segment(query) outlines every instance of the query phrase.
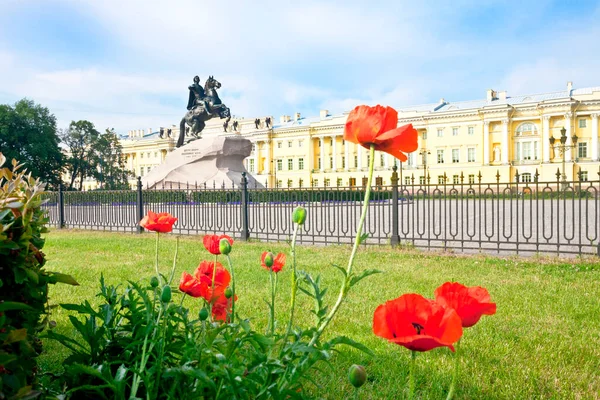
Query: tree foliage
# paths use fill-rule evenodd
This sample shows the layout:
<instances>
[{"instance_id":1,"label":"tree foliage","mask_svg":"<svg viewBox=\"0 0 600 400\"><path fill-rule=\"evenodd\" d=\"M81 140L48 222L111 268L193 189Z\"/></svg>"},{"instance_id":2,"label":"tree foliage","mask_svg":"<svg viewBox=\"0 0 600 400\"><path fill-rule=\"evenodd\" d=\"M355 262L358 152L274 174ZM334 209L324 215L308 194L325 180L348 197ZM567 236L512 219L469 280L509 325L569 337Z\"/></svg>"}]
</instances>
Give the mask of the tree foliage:
<instances>
[{"instance_id":1,"label":"tree foliage","mask_svg":"<svg viewBox=\"0 0 600 400\"><path fill-rule=\"evenodd\" d=\"M54 187L60 183L63 158L59 145L59 139L57 132L55 116L46 108L27 99L22 99L13 106L7 105L0 105L0 148L7 159L17 159L36 177Z\"/></svg>"}]
</instances>

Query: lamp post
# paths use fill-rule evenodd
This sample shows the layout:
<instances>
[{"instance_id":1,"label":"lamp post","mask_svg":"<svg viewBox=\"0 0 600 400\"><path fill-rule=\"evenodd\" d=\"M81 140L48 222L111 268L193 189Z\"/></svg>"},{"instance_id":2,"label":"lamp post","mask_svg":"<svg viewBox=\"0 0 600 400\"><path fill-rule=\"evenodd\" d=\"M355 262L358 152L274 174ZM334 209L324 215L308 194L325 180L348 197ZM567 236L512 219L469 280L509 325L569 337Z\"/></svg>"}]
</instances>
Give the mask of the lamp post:
<instances>
[{"instance_id":1,"label":"lamp post","mask_svg":"<svg viewBox=\"0 0 600 400\"><path fill-rule=\"evenodd\" d=\"M278 188L277 175L277 164L275 159L271 159L271 163L273 168L274 182L273 186L274 188Z\"/></svg>"},{"instance_id":2,"label":"lamp post","mask_svg":"<svg viewBox=\"0 0 600 400\"><path fill-rule=\"evenodd\" d=\"M556 149L560 152L562 159L562 179L563 189L567 187L566 179L565 162L565 155L566 151L576 147L578 139L578 137L574 134L571 136L572 144L566 144L568 138L566 135L566 130L564 126L560 131L562 135L558 139L551 136L549 139L551 147L555 150L554 159L556 156Z\"/></svg>"},{"instance_id":3,"label":"lamp post","mask_svg":"<svg viewBox=\"0 0 600 400\"><path fill-rule=\"evenodd\" d=\"M422 158L422 160L424 171L424 180L426 181L427 174L428 170L427 163L427 156L431 154L430 151L425 148L423 148L419 153L419 154Z\"/></svg>"}]
</instances>

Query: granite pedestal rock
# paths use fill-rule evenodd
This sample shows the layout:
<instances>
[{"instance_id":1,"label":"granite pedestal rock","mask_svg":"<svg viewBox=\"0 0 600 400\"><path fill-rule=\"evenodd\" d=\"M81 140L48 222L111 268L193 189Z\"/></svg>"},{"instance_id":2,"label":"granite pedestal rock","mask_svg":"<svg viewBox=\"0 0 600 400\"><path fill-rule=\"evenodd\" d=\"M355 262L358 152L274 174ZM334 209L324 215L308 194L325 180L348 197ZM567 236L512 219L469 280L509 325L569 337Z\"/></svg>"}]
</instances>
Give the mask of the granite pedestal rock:
<instances>
[{"instance_id":1,"label":"granite pedestal rock","mask_svg":"<svg viewBox=\"0 0 600 400\"><path fill-rule=\"evenodd\" d=\"M242 172L247 172L242 161L251 154L252 146L250 141L241 137L226 137L218 136L195 140L169 153L163 162L142 178L143 187L153 189L175 189L187 187L187 185L193 186L220 187L224 184L226 188L241 187ZM255 180L251 175L247 173L248 187L265 187Z\"/></svg>"}]
</instances>

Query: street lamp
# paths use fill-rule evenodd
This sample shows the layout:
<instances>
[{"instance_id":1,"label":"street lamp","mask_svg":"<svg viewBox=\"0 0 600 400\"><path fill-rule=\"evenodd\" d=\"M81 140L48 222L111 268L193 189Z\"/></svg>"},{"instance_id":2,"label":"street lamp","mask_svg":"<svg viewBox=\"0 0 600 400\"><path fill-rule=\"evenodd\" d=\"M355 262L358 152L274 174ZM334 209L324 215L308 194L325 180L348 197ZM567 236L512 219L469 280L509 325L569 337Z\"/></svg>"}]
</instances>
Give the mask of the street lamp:
<instances>
[{"instance_id":1,"label":"street lamp","mask_svg":"<svg viewBox=\"0 0 600 400\"><path fill-rule=\"evenodd\" d=\"M576 147L578 139L575 133L571 136L572 144L566 144L567 141L566 130L563 126L560 132L561 132L561 136L557 139L552 136L549 139L551 145L555 151L554 158L556 157L556 149L560 152L562 159L562 176L563 188L566 188L567 184L566 183L565 160L565 156L566 151Z\"/></svg>"}]
</instances>

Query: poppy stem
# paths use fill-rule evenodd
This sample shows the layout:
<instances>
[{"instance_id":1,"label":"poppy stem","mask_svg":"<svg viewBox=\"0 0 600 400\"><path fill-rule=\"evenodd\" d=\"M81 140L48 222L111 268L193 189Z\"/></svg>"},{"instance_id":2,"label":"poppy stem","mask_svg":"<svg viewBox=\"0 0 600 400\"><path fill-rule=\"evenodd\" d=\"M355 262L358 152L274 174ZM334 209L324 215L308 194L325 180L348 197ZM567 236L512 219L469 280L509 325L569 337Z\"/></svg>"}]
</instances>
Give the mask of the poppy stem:
<instances>
[{"instance_id":1,"label":"poppy stem","mask_svg":"<svg viewBox=\"0 0 600 400\"><path fill-rule=\"evenodd\" d=\"M274 328L275 308L275 295L274 280L274 276L273 278L274 273L272 269L272 267L270 267L270 275L271 293L271 297L270 318L270 328L271 336L273 336L275 327Z\"/></svg>"},{"instance_id":2,"label":"poppy stem","mask_svg":"<svg viewBox=\"0 0 600 400\"><path fill-rule=\"evenodd\" d=\"M454 360L454 368L452 380L446 400L451 400L453 397L455 392L456 384L458 378L460 366L459 350L459 346L460 340L459 340L454 347L455 347Z\"/></svg>"},{"instance_id":3,"label":"poppy stem","mask_svg":"<svg viewBox=\"0 0 600 400\"><path fill-rule=\"evenodd\" d=\"M178 254L179 240L179 236L177 236L176 239L176 244L175 251L172 268L168 284L171 285L172 281L173 281L176 267L177 258Z\"/></svg>"},{"instance_id":4,"label":"poppy stem","mask_svg":"<svg viewBox=\"0 0 600 400\"><path fill-rule=\"evenodd\" d=\"M310 346L314 345L320 336L336 314L349 290L349 287L354 259L361 241L362 230L369 206L370 195L374 168L374 160L375 148L374 144L370 144L369 161L369 167L367 184L366 186L361 215L357 229L352 250L346 271L346 276L342 284L338 298L334 306L321 324L308 345Z\"/></svg>"},{"instance_id":5,"label":"poppy stem","mask_svg":"<svg viewBox=\"0 0 600 400\"><path fill-rule=\"evenodd\" d=\"M415 373L416 355L417 355L416 351L411 351L411 360L409 374L409 399L414 399L415 391L415 376L414 378Z\"/></svg>"},{"instance_id":6,"label":"poppy stem","mask_svg":"<svg viewBox=\"0 0 600 400\"><path fill-rule=\"evenodd\" d=\"M226 255L231 274L232 301L231 308L231 322L234 322L235 316L235 279L234 270L229 254Z\"/></svg>"},{"instance_id":7,"label":"poppy stem","mask_svg":"<svg viewBox=\"0 0 600 400\"><path fill-rule=\"evenodd\" d=\"M300 225L296 223L294 229L291 244L292 263L291 290L290 315L290 317L282 348L282 355L284 350L287 339L291 333L292 328L293 324L295 304L296 300L297 288L297 279L296 256L296 243L297 235Z\"/></svg>"},{"instance_id":8,"label":"poppy stem","mask_svg":"<svg viewBox=\"0 0 600 400\"><path fill-rule=\"evenodd\" d=\"M209 309L211 317L214 322L214 317L212 314L213 305L216 300L214 294L215 281L216 277L217 259L217 255L215 255L215 260L213 266L212 280L211 287L210 298L209 305Z\"/></svg>"},{"instance_id":9,"label":"poppy stem","mask_svg":"<svg viewBox=\"0 0 600 400\"><path fill-rule=\"evenodd\" d=\"M160 282L161 281L161 277L159 273L159 267L158 269L159 263L159 242L160 232L157 231L156 234L155 254L155 270L157 278L159 281Z\"/></svg>"}]
</instances>

